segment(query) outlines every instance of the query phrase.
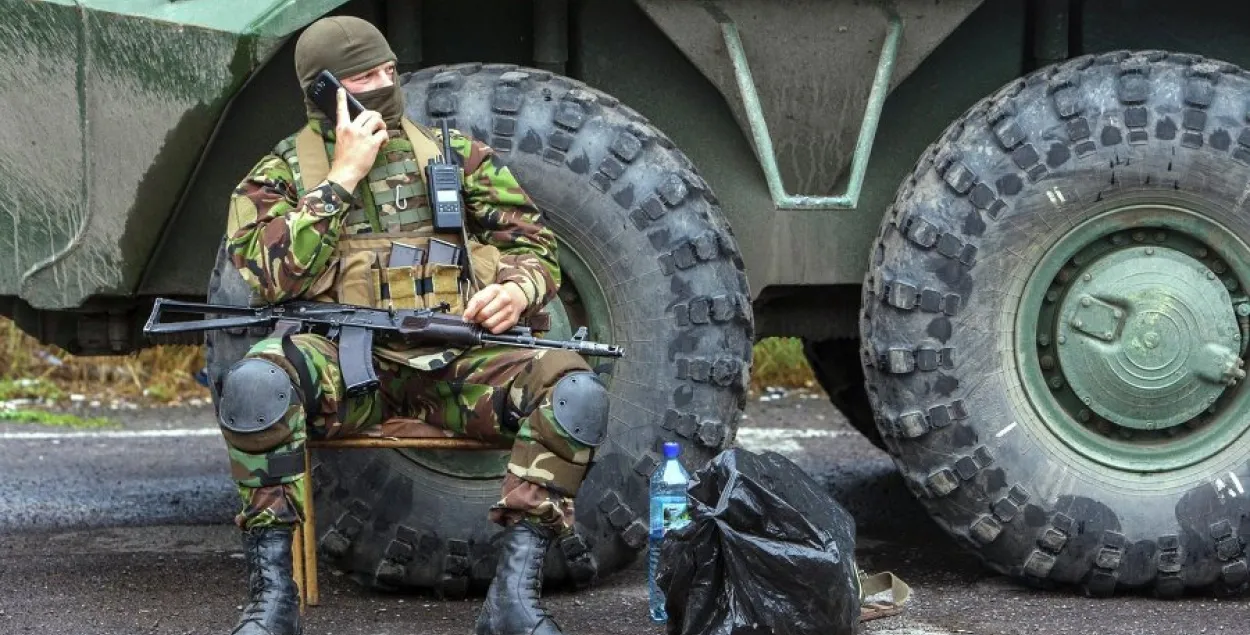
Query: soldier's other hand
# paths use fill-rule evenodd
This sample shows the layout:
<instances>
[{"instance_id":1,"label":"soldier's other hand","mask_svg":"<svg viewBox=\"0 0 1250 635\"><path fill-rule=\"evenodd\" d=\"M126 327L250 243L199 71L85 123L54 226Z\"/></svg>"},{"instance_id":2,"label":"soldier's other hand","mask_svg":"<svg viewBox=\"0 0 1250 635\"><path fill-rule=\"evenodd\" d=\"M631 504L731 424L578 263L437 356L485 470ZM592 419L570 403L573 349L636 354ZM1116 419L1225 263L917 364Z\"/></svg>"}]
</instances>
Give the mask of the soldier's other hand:
<instances>
[{"instance_id":1,"label":"soldier's other hand","mask_svg":"<svg viewBox=\"0 0 1250 635\"><path fill-rule=\"evenodd\" d=\"M382 117L377 111L365 110L352 121L348 113L345 90L340 88L337 92L337 121L335 129L335 147L331 171L326 177L350 191L367 175L375 160L378 151L387 139L386 126Z\"/></svg>"},{"instance_id":2,"label":"soldier's other hand","mask_svg":"<svg viewBox=\"0 0 1250 635\"><path fill-rule=\"evenodd\" d=\"M473 295L468 302L463 317L468 321L479 323L492 333L499 334L515 326L528 303L526 296L519 286L509 283L495 283L485 287Z\"/></svg>"}]
</instances>

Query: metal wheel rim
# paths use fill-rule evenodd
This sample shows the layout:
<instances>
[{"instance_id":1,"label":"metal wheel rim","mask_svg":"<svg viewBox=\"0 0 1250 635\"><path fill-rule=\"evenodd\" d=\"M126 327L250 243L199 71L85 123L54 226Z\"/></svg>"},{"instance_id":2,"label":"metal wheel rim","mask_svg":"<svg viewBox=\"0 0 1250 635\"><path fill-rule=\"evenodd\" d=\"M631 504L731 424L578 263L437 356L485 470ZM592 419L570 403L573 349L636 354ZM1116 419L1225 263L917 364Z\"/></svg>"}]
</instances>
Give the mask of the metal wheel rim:
<instances>
[{"instance_id":1,"label":"metal wheel rim","mask_svg":"<svg viewBox=\"0 0 1250 635\"><path fill-rule=\"evenodd\" d=\"M1242 382L1225 390L1212 405L1216 411L1172 437L1165 430L1157 434L1132 434L1125 438L1115 438L1099 429L1096 415L1088 421L1078 420L1070 403L1050 385L1053 377L1042 367L1043 348L1038 338L1056 332L1041 320L1046 296L1063 267L1078 253L1100 240L1110 241L1114 235L1126 229L1147 232L1147 243L1153 231L1173 232L1206 245L1209 260L1217 259L1227 267L1220 277L1234 281L1237 294L1245 296L1246 281L1250 281L1250 250L1232 231L1184 203L1162 202L1135 204L1111 208L1075 226L1046 249L1026 283L1015 313L1015 349L1017 372L1028 404L1036 413L1046 433L1079 456L1100 465L1129 472L1152 473L1179 470L1207 460L1230 446L1250 427L1250 400ZM1197 239L1196 234L1206 234L1206 239ZM1117 428L1114 436L1123 436Z\"/></svg>"}]
</instances>

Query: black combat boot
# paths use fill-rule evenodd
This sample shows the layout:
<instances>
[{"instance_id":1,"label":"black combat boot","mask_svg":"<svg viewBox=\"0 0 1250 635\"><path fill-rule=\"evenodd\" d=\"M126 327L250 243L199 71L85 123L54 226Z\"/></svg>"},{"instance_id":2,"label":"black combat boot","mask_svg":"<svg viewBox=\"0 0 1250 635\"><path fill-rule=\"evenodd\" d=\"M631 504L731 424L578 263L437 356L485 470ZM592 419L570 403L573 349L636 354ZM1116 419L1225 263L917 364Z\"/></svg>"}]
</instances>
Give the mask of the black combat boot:
<instances>
[{"instance_id":1,"label":"black combat boot","mask_svg":"<svg viewBox=\"0 0 1250 635\"><path fill-rule=\"evenodd\" d=\"M243 532L249 584L249 601L231 635L299 635L302 631L299 609L299 596L292 572L292 545L293 529L286 527L267 527Z\"/></svg>"},{"instance_id":2,"label":"black combat boot","mask_svg":"<svg viewBox=\"0 0 1250 635\"><path fill-rule=\"evenodd\" d=\"M521 520L506 528L496 571L476 624L476 635L563 635L557 623L538 602L541 595L544 559L548 546L556 534L551 530Z\"/></svg>"}]
</instances>

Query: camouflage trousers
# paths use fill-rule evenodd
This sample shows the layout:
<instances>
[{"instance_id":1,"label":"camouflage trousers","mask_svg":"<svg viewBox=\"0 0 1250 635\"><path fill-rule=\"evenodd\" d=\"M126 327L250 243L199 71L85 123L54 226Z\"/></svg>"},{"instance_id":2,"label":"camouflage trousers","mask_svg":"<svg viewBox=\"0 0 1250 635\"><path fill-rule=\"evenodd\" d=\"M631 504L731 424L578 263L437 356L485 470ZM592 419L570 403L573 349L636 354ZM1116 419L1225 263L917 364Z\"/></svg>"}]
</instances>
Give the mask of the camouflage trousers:
<instances>
[{"instance_id":1,"label":"camouflage trousers","mask_svg":"<svg viewBox=\"0 0 1250 635\"><path fill-rule=\"evenodd\" d=\"M564 533L572 527L574 498L590 462L593 449L570 438L555 422L550 396L558 379L568 372L590 369L582 358L574 353L498 346L476 346L436 371L420 370L374 357L380 388L371 395L347 399L336 344L315 334L297 334L290 338L303 359L315 389L317 411L310 416L297 398L278 424L258 433L240 434L222 427L243 508L234 521L242 529L295 524L304 518L302 504L305 485L302 473L291 474L290 463L298 455L302 467L302 449L306 438L329 438L357 434L377 436L428 436L430 426L481 440L513 443L500 500L487 511L491 521L504 525L526 518ZM254 345L246 356L266 359L285 369L299 395L303 394L298 372L284 354L281 337L270 337ZM386 423L393 417L411 418L409 423Z\"/></svg>"}]
</instances>

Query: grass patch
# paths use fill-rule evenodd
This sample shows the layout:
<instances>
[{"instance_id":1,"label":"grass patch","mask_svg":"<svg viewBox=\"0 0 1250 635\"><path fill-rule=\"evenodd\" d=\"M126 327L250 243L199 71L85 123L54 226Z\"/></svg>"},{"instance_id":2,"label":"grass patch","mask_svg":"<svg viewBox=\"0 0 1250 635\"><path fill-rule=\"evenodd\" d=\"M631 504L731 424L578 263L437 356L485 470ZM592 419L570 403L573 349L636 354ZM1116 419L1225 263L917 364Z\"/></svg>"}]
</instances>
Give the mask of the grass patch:
<instances>
[{"instance_id":1,"label":"grass patch","mask_svg":"<svg viewBox=\"0 0 1250 635\"><path fill-rule=\"evenodd\" d=\"M205 366L201 346L155 346L131 355L75 357L54 346L41 345L33 338L20 331L10 320L0 318L0 401L29 399L42 403L63 401L71 395L79 395L106 403L112 399L151 404L175 404L192 398L209 399L209 391L195 381L194 374ZM768 387L819 389L802 349L802 341L797 338L765 338L755 344L750 388L757 393ZM15 420L12 415L0 412L0 419Z\"/></svg>"},{"instance_id":2,"label":"grass patch","mask_svg":"<svg viewBox=\"0 0 1250 635\"><path fill-rule=\"evenodd\" d=\"M769 386L788 388L816 388L817 384L803 352L802 341L798 338L764 338L754 345L754 356L751 377L751 390L758 392Z\"/></svg>"},{"instance_id":3,"label":"grass patch","mask_svg":"<svg viewBox=\"0 0 1250 635\"><path fill-rule=\"evenodd\" d=\"M153 346L134 354L106 356L73 356L55 346L43 345L17 328L11 320L0 318L0 401L23 399L59 401L76 394L107 404L111 399L158 404L171 404L192 398L208 399L209 391L195 381L194 374L204 366L202 346Z\"/></svg>"},{"instance_id":4,"label":"grass patch","mask_svg":"<svg viewBox=\"0 0 1250 635\"><path fill-rule=\"evenodd\" d=\"M13 410L0 410L0 421L66 427L81 429L119 427L114 421L101 417L83 417L66 413L57 413L39 410L23 409L15 409Z\"/></svg>"},{"instance_id":5,"label":"grass patch","mask_svg":"<svg viewBox=\"0 0 1250 635\"><path fill-rule=\"evenodd\" d=\"M9 401L19 399L51 400L55 401L65 397L64 392L54 383L44 378L12 378L10 379L0 379L0 401Z\"/></svg>"}]
</instances>

